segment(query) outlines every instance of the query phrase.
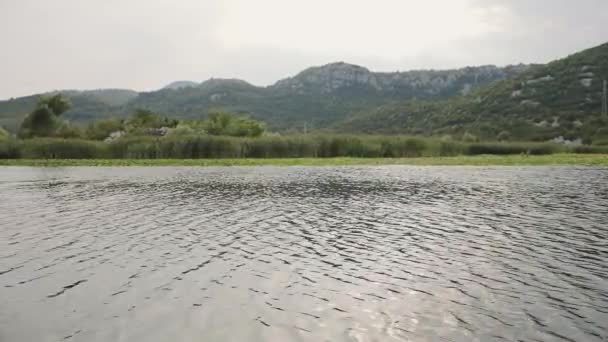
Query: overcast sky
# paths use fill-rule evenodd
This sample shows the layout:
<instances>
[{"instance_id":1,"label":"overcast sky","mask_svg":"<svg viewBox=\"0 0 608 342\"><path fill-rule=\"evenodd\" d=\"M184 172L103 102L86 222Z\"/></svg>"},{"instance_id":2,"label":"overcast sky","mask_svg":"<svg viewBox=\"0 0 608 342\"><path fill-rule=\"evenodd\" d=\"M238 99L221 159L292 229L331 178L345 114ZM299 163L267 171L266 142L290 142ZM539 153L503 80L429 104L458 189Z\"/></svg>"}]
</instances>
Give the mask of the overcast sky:
<instances>
[{"instance_id":1,"label":"overcast sky","mask_svg":"<svg viewBox=\"0 0 608 342\"><path fill-rule=\"evenodd\" d=\"M362 65L378 72L427 68L443 69L471 65L546 62L608 41L608 0L278 0L0 0L0 99L59 89L127 88L138 90L154 90L176 80L202 81L211 77L239 77L257 85L267 85L310 66L342 61Z\"/></svg>"}]
</instances>

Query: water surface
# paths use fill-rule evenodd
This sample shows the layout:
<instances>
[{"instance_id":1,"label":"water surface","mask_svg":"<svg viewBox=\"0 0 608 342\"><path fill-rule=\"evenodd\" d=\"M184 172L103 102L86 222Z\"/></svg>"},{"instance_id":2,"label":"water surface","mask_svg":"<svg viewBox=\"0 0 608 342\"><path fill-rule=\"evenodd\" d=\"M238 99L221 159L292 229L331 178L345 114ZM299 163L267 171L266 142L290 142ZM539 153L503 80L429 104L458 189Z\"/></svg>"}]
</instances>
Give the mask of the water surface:
<instances>
[{"instance_id":1,"label":"water surface","mask_svg":"<svg viewBox=\"0 0 608 342\"><path fill-rule=\"evenodd\" d=\"M608 337L608 168L540 167L532 168L418 167L392 166L388 167L124 168L0 168L0 341L406 341L606 341Z\"/></svg>"}]
</instances>

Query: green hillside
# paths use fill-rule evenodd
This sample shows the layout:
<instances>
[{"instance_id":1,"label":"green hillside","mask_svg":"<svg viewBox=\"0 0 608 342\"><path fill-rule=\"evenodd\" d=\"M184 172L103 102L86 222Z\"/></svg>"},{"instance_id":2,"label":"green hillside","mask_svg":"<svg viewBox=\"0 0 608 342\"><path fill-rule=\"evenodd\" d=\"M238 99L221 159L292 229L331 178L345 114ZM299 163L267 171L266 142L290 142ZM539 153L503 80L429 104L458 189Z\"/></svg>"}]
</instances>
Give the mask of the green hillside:
<instances>
[{"instance_id":1,"label":"green hillside","mask_svg":"<svg viewBox=\"0 0 608 342\"><path fill-rule=\"evenodd\" d=\"M408 101L385 105L370 111L360 113L342 122L334 124L334 128L345 131L400 133L445 134L459 135L468 132L484 138L495 138L500 134L517 139L547 140L560 136L570 139L582 138L600 140L608 138L608 121L601 118L602 81L608 78L608 43L545 65L535 67L514 78L500 81L473 92L467 96L432 102Z\"/></svg>"},{"instance_id":2,"label":"green hillside","mask_svg":"<svg viewBox=\"0 0 608 342\"><path fill-rule=\"evenodd\" d=\"M61 91L61 93L69 98L73 106L73 110L66 113L66 119L76 122L84 123L110 116L119 115L124 112L124 106L138 96L137 92L131 90L119 89L100 89L102 90L79 91L73 90ZM11 131L15 132L26 114L32 111L41 96L49 96L58 93L57 91L13 99L5 101L0 101L0 127L4 127Z\"/></svg>"}]
</instances>

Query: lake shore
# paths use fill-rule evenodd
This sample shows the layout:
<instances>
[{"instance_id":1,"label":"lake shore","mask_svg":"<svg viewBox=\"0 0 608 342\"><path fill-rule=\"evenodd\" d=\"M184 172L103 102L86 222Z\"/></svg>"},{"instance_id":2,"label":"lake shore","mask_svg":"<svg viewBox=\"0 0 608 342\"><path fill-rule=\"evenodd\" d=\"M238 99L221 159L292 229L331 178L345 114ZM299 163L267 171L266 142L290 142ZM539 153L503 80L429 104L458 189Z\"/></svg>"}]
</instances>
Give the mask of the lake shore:
<instances>
[{"instance_id":1,"label":"lake shore","mask_svg":"<svg viewBox=\"0 0 608 342\"><path fill-rule=\"evenodd\" d=\"M515 155L503 156L491 155L444 157L394 158L294 158L272 159L4 159L0 160L0 166L62 167L77 166L335 166L358 165L382 165L457 166L528 166L559 165L608 166L608 154L553 154L551 155L531 156Z\"/></svg>"}]
</instances>

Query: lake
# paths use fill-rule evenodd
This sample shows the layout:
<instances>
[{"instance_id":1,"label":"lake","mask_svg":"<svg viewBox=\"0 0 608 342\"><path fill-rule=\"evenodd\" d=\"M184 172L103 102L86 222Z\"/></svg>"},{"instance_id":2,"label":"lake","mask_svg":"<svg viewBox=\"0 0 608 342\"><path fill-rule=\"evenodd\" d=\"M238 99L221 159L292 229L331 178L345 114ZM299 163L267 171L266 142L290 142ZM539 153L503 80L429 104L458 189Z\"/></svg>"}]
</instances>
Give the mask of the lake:
<instances>
[{"instance_id":1,"label":"lake","mask_svg":"<svg viewBox=\"0 0 608 342\"><path fill-rule=\"evenodd\" d=\"M277 167L189 168L185 167L81 168L0 168L0 341L413 341L604 341L608 339L608 169L587 167L386 167Z\"/></svg>"}]
</instances>

